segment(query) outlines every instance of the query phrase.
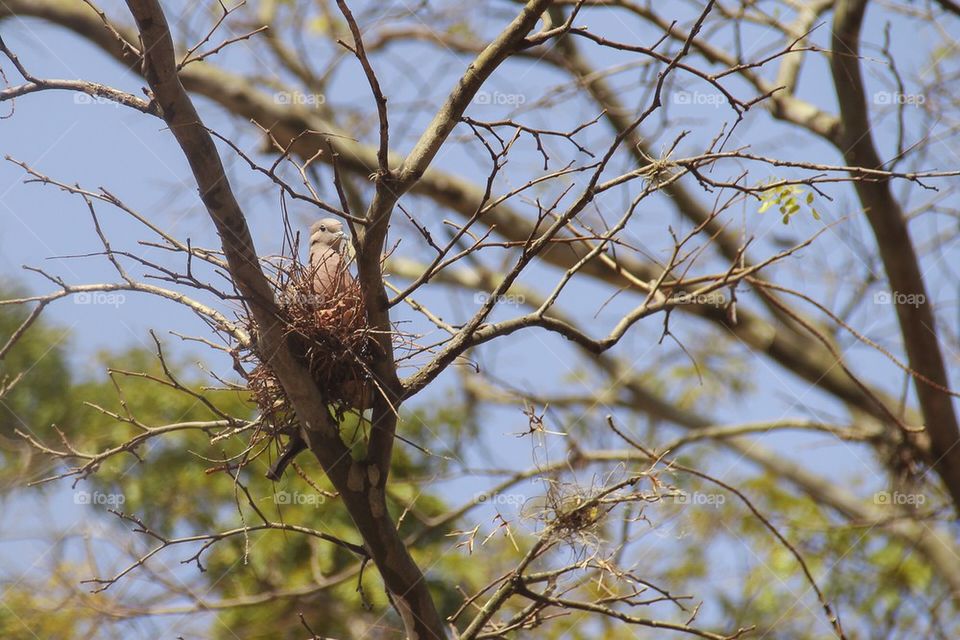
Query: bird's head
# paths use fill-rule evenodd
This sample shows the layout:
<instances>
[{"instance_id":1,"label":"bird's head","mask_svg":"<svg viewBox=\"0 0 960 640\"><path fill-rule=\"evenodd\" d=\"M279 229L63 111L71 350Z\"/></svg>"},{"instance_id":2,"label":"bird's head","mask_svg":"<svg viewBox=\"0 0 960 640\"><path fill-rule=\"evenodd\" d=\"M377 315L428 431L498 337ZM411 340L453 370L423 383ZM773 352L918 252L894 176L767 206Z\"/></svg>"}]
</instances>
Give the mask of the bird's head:
<instances>
[{"instance_id":1,"label":"bird's head","mask_svg":"<svg viewBox=\"0 0 960 640\"><path fill-rule=\"evenodd\" d=\"M322 247L329 247L339 251L344 236L342 221L331 218L326 218L313 223L310 229L310 245L311 249Z\"/></svg>"}]
</instances>

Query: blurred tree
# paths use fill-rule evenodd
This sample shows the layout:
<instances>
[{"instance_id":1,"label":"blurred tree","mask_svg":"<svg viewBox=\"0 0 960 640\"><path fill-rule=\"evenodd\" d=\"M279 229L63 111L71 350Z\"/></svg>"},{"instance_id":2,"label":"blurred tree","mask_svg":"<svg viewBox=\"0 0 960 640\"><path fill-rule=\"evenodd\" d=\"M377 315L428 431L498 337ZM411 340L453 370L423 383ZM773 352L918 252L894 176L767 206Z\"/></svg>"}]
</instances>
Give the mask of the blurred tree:
<instances>
[{"instance_id":1,"label":"blurred tree","mask_svg":"<svg viewBox=\"0 0 960 640\"><path fill-rule=\"evenodd\" d=\"M156 620L171 615L213 637L551 638L642 637L955 638L960 607L960 429L956 413L958 336L952 331L957 229L955 126L960 101L946 89L957 76L956 6L940 1L869 4L863 0L659 3L530 0L524 3L254 2L236 5L126 0L127 10L65 0L6 0L0 4L3 28L35 20L73 34L119 65L138 89L36 75L38 40L0 41L6 83L0 102L41 100L52 91L72 91L75 105L120 104L152 127L150 151L177 142L179 174L208 214L199 237L169 225L106 188L92 190L13 158L26 179L67 192L94 224L74 254L110 268L112 281L77 283L48 271L33 297L12 286L1 302L4 487L12 504L33 499L23 480L62 482L91 519L83 533L42 531L55 553L40 567L5 576L12 604L0 624L85 636L150 637ZM106 378L69 370L65 333L38 316L61 298L109 303L119 295L148 295L201 317L204 335L98 356ZM306 226L287 210L291 203L350 228L356 281L342 297L319 300L303 258ZM280 446L299 436L309 447L275 485L262 476ZM346 389L359 383L376 389L371 411L350 411ZM100 219L106 209L137 229L123 234Z\"/></svg>"}]
</instances>

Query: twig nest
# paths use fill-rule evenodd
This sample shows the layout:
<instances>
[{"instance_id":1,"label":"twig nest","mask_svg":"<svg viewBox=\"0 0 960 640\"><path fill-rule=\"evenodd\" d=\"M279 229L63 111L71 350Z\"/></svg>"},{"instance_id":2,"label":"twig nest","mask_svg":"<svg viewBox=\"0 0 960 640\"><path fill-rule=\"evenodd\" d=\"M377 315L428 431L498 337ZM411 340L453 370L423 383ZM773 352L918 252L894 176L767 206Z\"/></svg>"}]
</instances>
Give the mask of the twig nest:
<instances>
[{"instance_id":1,"label":"twig nest","mask_svg":"<svg viewBox=\"0 0 960 640\"><path fill-rule=\"evenodd\" d=\"M338 278L334 290L318 293L315 289L316 275L299 263L293 263L288 267L277 267L278 315L295 350L308 366L311 375L323 393L327 402L339 413L369 408L372 400L372 384L368 367L375 344L370 335L359 285L351 277ZM248 387L264 418L279 428L293 419L293 412L287 397L268 361L254 348L246 356L246 361L256 364L248 376ZM247 314L246 322L251 335L258 335L255 321Z\"/></svg>"}]
</instances>

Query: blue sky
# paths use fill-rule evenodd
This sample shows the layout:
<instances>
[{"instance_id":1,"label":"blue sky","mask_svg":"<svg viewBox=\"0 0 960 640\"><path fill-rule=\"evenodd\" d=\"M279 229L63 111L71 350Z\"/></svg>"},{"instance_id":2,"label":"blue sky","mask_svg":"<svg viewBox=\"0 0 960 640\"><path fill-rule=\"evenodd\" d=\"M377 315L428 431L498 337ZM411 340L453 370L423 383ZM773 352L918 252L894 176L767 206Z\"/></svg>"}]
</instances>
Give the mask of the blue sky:
<instances>
[{"instance_id":1,"label":"blue sky","mask_svg":"<svg viewBox=\"0 0 960 640\"><path fill-rule=\"evenodd\" d=\"M217 240L178 147L160 121L112 104L83 101L67 92L46 92L18 99L13 117L0 122L0 151L56 179L93 189L103 186L173 234L202 246L215 247ZM115 272L103 258L61 258L99 250L89 214L81 200L50 187L22 183L23 171L12 163L0 163L0 272L39 292L51 290L48 281L20 269L25 264L40 267L75 283L116 280ZM844 279L852 245L873 245L848 186L828 187L835 200L819 204L823 222L802 215L785 228L774 214L757 215L755 203L747 202L728 212L731 226L759 239L752 248L754 257L776 250L775 240L803 240L825 224L840 222L802 255L772 270L779 282L825 295L824 281ZM149 329L205 335L205 325L189 312L165 301L127 294L121 305L83 305L64 300L50 307L45 316L70 329L72 362L81 375L101 375L93 355L134 345L150 346ZM139 94L142 82L77 37L38 21L4 22L0 29L6 42L36 76L92 79ZM421 46L398 48L397 62L379 66L394 115L397 149L408 149L466 59L427 55ZM754 355L747 355L745 376L756 388L747 401L718 397L710 411L721 420L742 422L792 416L843 416L842 408L789 374ZM477 356L482 365L522 387L578 386L570 380L584 365L571 365L575 351L561 339L530 330L484 348ZM842 164L835 150L776 124L757 108L739 126L730 146L750 143L754 152L783 158ZM280 247L278 193L226 149L223 153L261 254L276 253ZM869 453L840 446L824 447L825 438L782 433L763 442L801 460L813 470L876 483ZM601 334L637 300L624 294L601 308L611 291L587 282L573 286L560 300L566 310ZM531 463L531 444L514 438L527 421L516 409L492 409L485 414L486 440L502 464L521 467ZM668 104L678 123L692 131L677 154L698 153L723 122L733 122L731 110L693 99L697 104ZM486 88L532 102L561 77L523 60L496 75ZM657 255L665 255L666 224L685 228L664 198L655 198L629 228L633 239ZM662 321L654 317L635 329L620 352L643 368L676 362L676 348L656 345ZM929 294L945 308L941 317L956 331L957 286L948 267L958 257L956 243L945 246L938 262L927 264ZM100 205L101 222L115 245L159 257L158 251L136 245L150 234L124 214ZM477 145L452 145L437 158L437 165L458 175L482 181L486 157ZM824 57L813 55L804 70L799 93L828 110L836 109ZM850 358L871 381L897 393L903 377L878 353L854 346ZM261 145L251 126L227 117L207 100L197 100L207 125L240 141L241 147L254 153ZM446 318L463 318L476 307L471 294L454 295L438 286L416 296ZM334 105L368 100L368 90L355 66L346 64L336 76L327 100ZM636 31L635 23L619 22L612 12L585 12L582 20L614 39L649 41L654 31ZM854 316L858 327L880 334L883 344L897 348L892 307L867 306ZM596 115L573 103L568 111L529 110L522 116L532 124L563 129ZM522 141L499 188L522 182L542 162L530 141ZM702 346L707 327L674 314L672 328L685 343ZM265 69L243 44L218 58L217 63L261 71ZM903 45L896 51L900 69L922 71L929 50ZM944 169L956 166L958 158L946 143L939 143L925 168ZM890 27L893 43L916 42L916 25L896 19ZM424 255L399 213L397 235L409 256ZM444 214L422 199L412 199L409 207L437 227ZM894 144L893 120L889 116L874 130L887 155ZM537 267L524 282L543 288L552 285L559 273ZM685 77L675 89L693 96L710 96L711 87ZM868 63L871 91L887 90L879 58ZM887 15L873 7L866 31L876 44ZM478 119L496 119L507 110L477 103L467 114ZM917 236L928 237L946 226L944 219L934 216L917 226ZM446 374L438 387L415 402L437 402L457 378ZM63 521L82 520L84 510L54 498ZM302 205L291 204L292 221L305 226L318 215ZM184 357L210 357L167 336L164 342ZM503 6L477 21L487 29L502 23ZM610 66L623 59L605 52L593 59L598 66ZM651 145L656 149L677 135L673 124ZM565 442L560 437L549 443L550 456L563 455ZM465 480L455 487L464 496L473 495L477 482ZM727 459L716 470L737 475L739 461ZM827 47L829 26L821 26L813 39ZM613 213L625 194L597 204ZM840 308L854 292L840 288L834 308ZM427 326L404 309L397 312L423 330ZM758 29L755 42L757 53L764 51L764 33ZM609 135L604 125L595 125L597 139ZM956 377L957 354L949 354L950 368ZM602 410L589 419L601 429ZM516 310L506 308L497 315L504 318ZM745 85L730 81L747 96ZM561 142L552 149L563 155Z\"/></svg>"}]
</instances>

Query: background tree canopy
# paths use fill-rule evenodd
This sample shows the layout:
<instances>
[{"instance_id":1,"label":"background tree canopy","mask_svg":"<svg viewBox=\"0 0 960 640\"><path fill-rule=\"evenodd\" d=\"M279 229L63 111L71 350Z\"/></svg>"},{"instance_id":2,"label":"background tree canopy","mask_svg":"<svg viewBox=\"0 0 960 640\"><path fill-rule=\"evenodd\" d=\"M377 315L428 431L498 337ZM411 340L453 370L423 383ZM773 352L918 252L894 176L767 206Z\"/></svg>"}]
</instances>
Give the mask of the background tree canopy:
<instances>
[{"instance_id":1,"label":"background tree canopy","mask_svg":"<svg viewBox=\"0 0 960 640\"><path fill-rule=\"evenodd\" d=\"M11 638L553 638L954 638L960 636L960 429L958 425L958 280L957 30L960 8L948 0L876 3L854 0L659 3L559 0L394 3L258 0L248 2L1 0L3 268L0 290L0 495L6 517L0 530L0 632ZM318 297L307 263L310 223L333 216L348 228L355 292ZM283 447L300 439L306 448L276 483L264 475ZM342 398L346 382L370 388L373 407L362 411Z\"/></svg>"}]
</instances>

